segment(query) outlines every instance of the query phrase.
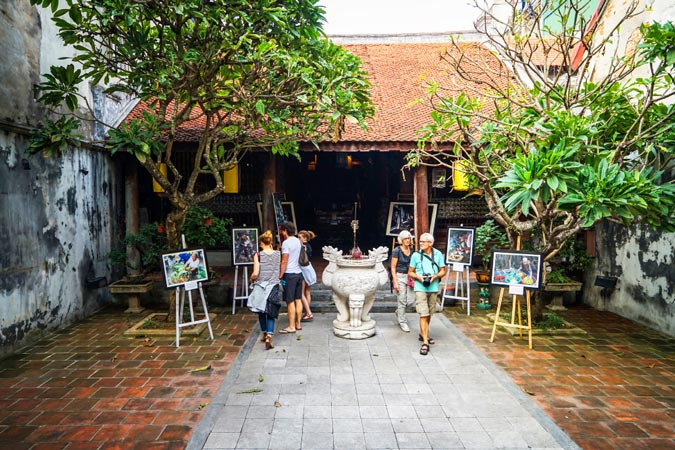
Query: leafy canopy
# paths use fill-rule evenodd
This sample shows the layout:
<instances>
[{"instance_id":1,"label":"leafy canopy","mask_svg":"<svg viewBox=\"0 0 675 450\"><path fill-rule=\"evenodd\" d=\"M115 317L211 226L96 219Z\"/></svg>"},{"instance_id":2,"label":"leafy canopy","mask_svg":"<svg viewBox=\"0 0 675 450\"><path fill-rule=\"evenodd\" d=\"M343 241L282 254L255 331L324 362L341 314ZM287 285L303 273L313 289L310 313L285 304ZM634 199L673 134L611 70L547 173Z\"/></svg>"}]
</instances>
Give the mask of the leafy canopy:
<instances>
[{"instance_id":1,"label":"leafy canopy","mask_svg":"<svg viewBox=\"0 0 675 450\"><path fill-rule=\"evenodd\" d=\"M466 91L456 96L444 96L442 86L430 84L431 122L421 129L418 148L408 155L408 164L450 165L457 159L465 161L474 187L482 189L492 217L507 230L513 244L517 235L530 232L547 259L558 253L566 241L580 230L602 220L616 221L627 225L641 221L664 231L675 231L675 186L673 182L673 153L675 149L675 108L673 104L675 63L675 29L672 23L642 25L642 38L635 53L609 59L605 74L594 65L599 55L608 54L622 23L636 14L635 6L629 7L617 26L605 36L584 35L586 49L580 62L573 64L571 58L582 34L574 31L587 29L582 19L573 13L580 1L567 2L545 1L523 19L521 11L514 5L513 15L521 19L511 28L485 26L479 30L496 50L503 65L493 72L485 61L466 58L461 43L455 40L443 58L461 78L469 81L478 77L484 81L480 90ZM555 37L542 32L541 17L549 15L553 7L566 24ZM453 154L436 150L439 143L449 141L456 142ZM491 11L485 11L488 23Z\"/></svg>"},{"instance_id":2,"label":"leafy canopy","mask_svg":"<svg viewBox=\"0 0 675 450\"><path fill-rule=\"evenodd\" d=\"M177 209L185 210L222 192L221 170L229 168L251 149L266 149L276 154L298 156L298 140L312 141L327 136L338 137L346 120L364 125L364 119L372 113L368 84L359 59L326 39L322 32L323 10L315 0L282 1L261 0L31 0L32 4L50 8L61 39L76 52L64 66L53 66L38 88L41 102L53 109L72 114L78 119L101 121L100 114L94 113L82 86L102 84L107 95L127 95L141 102L128 120L118 127L110 127L105 145L113 152L124 150L133 154L162 186ZM181 139L182 131L199 137L192 173L180 174L173 163L173 143ZM33 150L62 151L64 146L44 145L60 132L52 126L42 129L43 139L33 141ZM217 186L205 192L196 192L197 176L211 173ZM63 127L58 142L76 138L71 127ZM169 176L161 175L158 163L168 163Z\"/></svg>"}]
</instances>

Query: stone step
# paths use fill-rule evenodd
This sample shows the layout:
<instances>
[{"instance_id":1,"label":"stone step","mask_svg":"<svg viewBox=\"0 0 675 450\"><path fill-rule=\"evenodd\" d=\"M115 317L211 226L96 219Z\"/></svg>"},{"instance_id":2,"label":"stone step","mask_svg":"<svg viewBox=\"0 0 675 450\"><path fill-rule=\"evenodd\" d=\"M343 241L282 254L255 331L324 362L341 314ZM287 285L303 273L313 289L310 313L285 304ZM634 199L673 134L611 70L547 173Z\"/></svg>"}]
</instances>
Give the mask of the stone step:
<instances>
[{"instance_id":1,"label":"stone step","mask_svg":"<svg viewBox=\"0 0 675 450\"><path fill-rule=\"evenodd\" d=\"M313 312L325 313L326 312L338 312L332 300L332 291L328 288L320 284L312 286L312 297L311 308ZM370 312L376 313L385 312L394 312L397 304L397 298L395 293L390 293L389 289L380 288L376 293L376 297Z\"/></svg>"}]
</instances>

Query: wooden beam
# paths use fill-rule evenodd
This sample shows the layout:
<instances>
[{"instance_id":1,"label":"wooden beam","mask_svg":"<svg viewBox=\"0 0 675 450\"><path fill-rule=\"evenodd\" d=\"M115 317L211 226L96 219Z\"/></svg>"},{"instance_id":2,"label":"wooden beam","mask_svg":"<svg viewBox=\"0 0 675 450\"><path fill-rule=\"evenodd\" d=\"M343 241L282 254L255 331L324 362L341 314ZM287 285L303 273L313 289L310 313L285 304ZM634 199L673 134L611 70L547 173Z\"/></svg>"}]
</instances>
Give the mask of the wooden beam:
<instances>
[{"instance_id":1,"label":"wooden beam","mask_svg":"<svg viewBox=\"0 0 675 450\"><path fill-rule=\"evenodd\" d=\"M414 182L414 214L415 218L414 223L415 247L418 248L418 240L420 235L429 231L428 200L428 193L427 170L426 166L420 166L415 169Z\"/></svg>"}]
</instances>

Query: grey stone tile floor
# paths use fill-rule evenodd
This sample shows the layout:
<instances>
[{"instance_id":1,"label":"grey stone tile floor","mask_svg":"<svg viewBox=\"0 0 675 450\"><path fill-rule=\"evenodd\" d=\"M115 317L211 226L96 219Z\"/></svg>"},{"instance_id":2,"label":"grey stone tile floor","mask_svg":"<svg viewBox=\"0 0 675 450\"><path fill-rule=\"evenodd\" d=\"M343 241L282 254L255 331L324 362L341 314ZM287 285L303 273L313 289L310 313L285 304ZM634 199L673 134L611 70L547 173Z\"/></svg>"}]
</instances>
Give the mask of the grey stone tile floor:
<instances>
[{"instance_id":1,"label":"grey stone tile floor","mask_svg":"<svg viewBox=\"0 0 675 450\"><path fill-rule=\"evenodd\" d=\"M275 349L265 350L258 331L252 334L193 434L187 448L191 450L267 449L284 450L311 449L327 450L394 449L579 449L577 445L549 418L498 368L441 314L434 315L429 332L436 342L427 356L419 355L418 315L408 313L411 333L403 333L392 314L372 314L377 323L375 336L362 340L347 340L333 335L332 323L336 313L316 314L313 322L303 324L303 329L295 334L274 336ZM277 329L286 327L287 318L283 315L277 323Z\"/></svg>"}]
</instances>

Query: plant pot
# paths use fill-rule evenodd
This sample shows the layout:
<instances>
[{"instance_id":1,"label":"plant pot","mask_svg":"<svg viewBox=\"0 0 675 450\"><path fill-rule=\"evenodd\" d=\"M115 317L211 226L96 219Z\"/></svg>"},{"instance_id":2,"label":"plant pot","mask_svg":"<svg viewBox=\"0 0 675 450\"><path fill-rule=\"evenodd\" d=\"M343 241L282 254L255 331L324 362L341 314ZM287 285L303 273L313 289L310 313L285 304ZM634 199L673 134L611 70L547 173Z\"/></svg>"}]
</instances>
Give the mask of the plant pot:
<instances>
[{"instance_id":1,"label":"plant pot","mask_svg":"<svg viewBox=\"0 0 675 450\"><path fill-rule=\"evenodd\" d=\"M476 271L475 273L477 282L480 283L489 283L490 281L490 271L486 271L482 270L480 271Z\"/></svg>"}]
</instances>

